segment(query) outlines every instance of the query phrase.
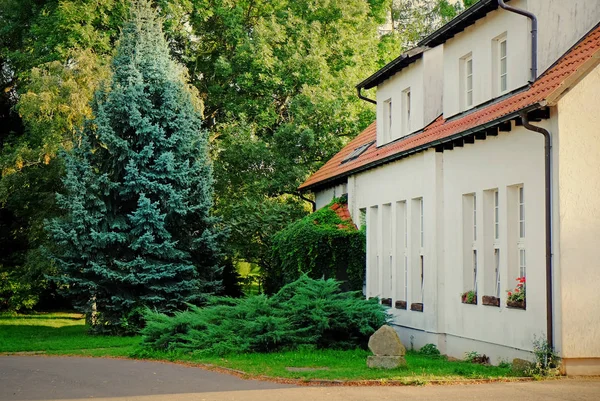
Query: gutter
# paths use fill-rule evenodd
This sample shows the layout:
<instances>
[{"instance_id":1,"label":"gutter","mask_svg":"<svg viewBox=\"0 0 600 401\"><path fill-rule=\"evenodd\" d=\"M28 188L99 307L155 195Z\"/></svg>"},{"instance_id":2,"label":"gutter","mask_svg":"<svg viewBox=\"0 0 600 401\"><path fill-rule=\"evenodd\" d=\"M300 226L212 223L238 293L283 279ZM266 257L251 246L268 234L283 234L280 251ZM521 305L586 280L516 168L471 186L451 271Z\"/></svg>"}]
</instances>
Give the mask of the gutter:
<instances>
[{"instance_id":1,"label":"gutter","mask_svg":"<svg viewBox=\"0 0 600 401\"><path fill-rule=\"evenodd\" d=\"M362 87L357 86L356 88L357 90L357 94L359 98L360 99L364 100L373 104L377 104L378 103L374 100L366 97L362 95L361 90L362 92Z\"/></svg>"},{"instance_id":2,"label":"gutter","mask_svg":"<svg viewBox=\"0 0 600 401\"><path fill-rule=\"evenodd\" d=\"M530 82L532 83L536 80L537 76L537 24L537 17L532 13L528 11L516 8L505 4L504 0L498 0L498 6L510 12L525 16L531 20L532 29L531 32L531 75Z\"/></svg>"},{"instance_id":3,"label":"gutter","mask_svg":"<svg viewBox=\"0 0 600 401\"><path fill-rule=\"evenodd\" d=\"M490 122L468 129L457 134L423 144L402 152L392 154L386 157L344 172L314 184L301 188L300 191L306 191L321 187L329 183L360 172L415 154L448 142L468 136L475 133L480 132L498 125L502 123L519 117L522 112L526 113L545 106L545 103L538 102L522 109L505 115ZM419 134L422 132L415 132L414 135ZM389 144L384 145L388 146Z\"/></svg>"},{"instance_id":4,"label":"gutter","mask_svg":"<svg viewBox=\"0 0 600 401\"><path fill-rule=\"evenodd\" d=\"M547 342L550 348L554 349L553 338L553 301L552 270L552 203L551 199L552 189L551 173L552 165L551 151L552 147L552 139L549 131L541 127L532 125L529 121L526 112L521 112L521 118L523 123L523 127L528 130L542 134L545 140L544 150L545 148L545 242L546 264L546 302L547 324Z\"/></svg>"}]
</instances>

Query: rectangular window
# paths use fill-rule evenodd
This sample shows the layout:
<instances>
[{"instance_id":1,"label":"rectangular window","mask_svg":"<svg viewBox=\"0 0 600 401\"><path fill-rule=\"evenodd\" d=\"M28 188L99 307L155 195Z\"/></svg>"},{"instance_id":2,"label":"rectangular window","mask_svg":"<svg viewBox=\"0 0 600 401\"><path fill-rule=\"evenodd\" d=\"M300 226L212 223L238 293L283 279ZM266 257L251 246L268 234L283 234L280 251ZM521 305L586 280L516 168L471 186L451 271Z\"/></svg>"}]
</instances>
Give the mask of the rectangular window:
<instances>
[{"instance_id":1,"label":"rectangular window","mask_svg":"<svg viewBox=\"0 0 600 401\"><path fill-rule=\"evenodd\" d=\"M367 298L378 297L381 295L380 286L380 278L379 237L379 213L378 206L373 206L369 208L369 212L367 218L367 271L366 280Z\"/></svg>"},{"instance_id":2,"label":"rectangular window","mask_svg":"<svg viewBox=\"0 0 600 401\"><path fill-rule=\"evenodd\" d=\"M423 303L424 289L424 223L424 205L423 198L413 198L411 202L409 213L410 231L411 240L409 241L410 249L409 263L410 267L410 271L408 277L410 281L409 292L409 300L412 308L414 304L420 304L418 306Z\"/></svg>"},{"instance_id":3,"label":"rectangular window","mask_svg":"<svg viewBox=\"0 0 600 401\"><path fill-rule=\"evenodd\" d=\"M396 264L395 268L396 274L396 293L395 300L406 301L407 299L407 292L408 248L408 235L407 218L406 201L396 202Z\"/></svg>"},{"instance_id":4,"label":"rectangular window","mask_svg":"<svg viewBox=\"0 0 600 401\"><path fill-rule=\"evenodd\" d=\"M410 132L411 124L411 91L409 87L402 92L402 134L405 135Z\"/></svg>"},{"instance_id":5,"label":"rectangular window","mask_svg":"<svg viewBox=\"0 0 600 401\"><path fill-rule=\"evenodd\" d=\"M419 208L420 210L420 245L421 249L423 248L424 244L424 209L423 198L420 198Z\"/></svg>"},{"instance_id":6,"label":"rectangular window","mask_svg":"<svg viewBox=\"0 0 600 401\"><path fill-rule=\"evenodd\" d=\"M506 38L499 40L499 64L500 92L502 93L506 92L508 88L507 81L507 42Z\"/></svg>"},{"instance_id":7,"label":"rectangular window","mask_svg":"<svg viewBox=\"0 0 600 401\"><path fill-rule=\"evenodd\" d=\"M519 234L517 244L519 255L519 277L526 277L526 258L525 235L525 210L524 187L519 185L518 190L518 226Z\"/></svg>"},{"instance_id":8,"label":"rectangular window","mask_svg":"<svg viewBox=\"0 0 600 401\"><path fill-rule=\"evenodd\" d=\"M494 193L494 238L495 242L499 240L499 195L498 190L495 190Z\"/></svg>"},{"instance_id":9,"label":"rectangular window","mask_svg":"<svg viewBox=\"0 0 600 401\"><path fill-rule=\"evenodd\" d=\"M500 249L495 247L494 252L494 261L496 282L495 289L495 296L499 298L500 298L500 288L501 284L500 275Z\"/></svg>"},{"instance_id":10,"label":"rectangular window","mask_svg":"<svg viewBox=\"0 0 600 401\"><path fill-rule=\"evenodd\" d=\"M387 143L391 140L392 124L392 117L393 119L392 110L392 102L391 98L384 101L383 108L383 143Z\"/></svg>"},{"instance_id":11,"label":"rectangular window","mask_svg":"<svg viewBox=\"0 0 600 401\"><path fill-rule=\"evenodd\" d=\"M380 262L382 275L381 279L382 283L382 287L381 298L393 298L393 287L392 268L393 264L392 249L392 223L391 204L384 204L381 211L382 215L381 226L382 258Z\"/></svg>"},{"instance_id":12,"label":"rectangular window","mask_svg":"<svg viewBox=\"0 0 600 401\"><path fill-rule=\"evenodd\" d=\"M463 195L463 291L472 291L477 292L478 243L477 242L477 198L475 193Z\"/></svg>"},{"instance_id":13,"label":"rectangular window","mask_svg":"<svg viewBox=\"0 0 600 401\"><path fill-rule=\"evenodd\" d=\"M467 108L473 106L473 60L470 56L465 59L465 105Z\"/></svg>"}]
</instances>

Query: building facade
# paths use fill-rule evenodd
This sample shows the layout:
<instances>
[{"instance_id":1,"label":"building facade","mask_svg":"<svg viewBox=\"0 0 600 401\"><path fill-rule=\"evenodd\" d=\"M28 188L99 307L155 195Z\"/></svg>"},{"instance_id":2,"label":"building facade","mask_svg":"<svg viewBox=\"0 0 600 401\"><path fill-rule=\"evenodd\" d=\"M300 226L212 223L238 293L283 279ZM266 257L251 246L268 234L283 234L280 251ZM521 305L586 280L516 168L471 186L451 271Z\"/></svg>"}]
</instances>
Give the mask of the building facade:
<instances>
[{"instance_id":1,"label":"building facade","mask_svg":"<svg viewBox=\"0 0 600 401\"><path fill-rule=\"evenodd\" d=\"M314 192L318 207L327 204L334 197L347 192L350 211L355 222L367 222L366 296L381 298L395 318L393 323L404 343L416 347L434 342L443 353L460 358L469 350L489 355L493 363L517 357L531 359L534 337L548 339L563 358L563 367L568 374L600 374L600 293L600 263L595 253L600 231L600 114L594 111L600 107L600 6L596 0L553 1L541 0L511 0L509 6L535 14L538 23L537 40L532 42L532 19L501 7L496 0L482 0L357 86L359 90L377 88L376 102L377 120L311 177L299 189ZM525 303L507 304L508 296L523 279L526 283ZM464 293L474 292L476 303L464 303Z\"/></svg>"}]
</instances>

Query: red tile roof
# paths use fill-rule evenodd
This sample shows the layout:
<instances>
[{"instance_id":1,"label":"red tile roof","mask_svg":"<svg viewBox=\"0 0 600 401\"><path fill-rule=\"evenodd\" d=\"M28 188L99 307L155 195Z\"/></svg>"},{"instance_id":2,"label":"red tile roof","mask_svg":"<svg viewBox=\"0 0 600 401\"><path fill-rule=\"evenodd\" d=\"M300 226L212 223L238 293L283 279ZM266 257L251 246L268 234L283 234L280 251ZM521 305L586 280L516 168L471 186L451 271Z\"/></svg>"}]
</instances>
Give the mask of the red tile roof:
<instances>
[{"instance_id":1,"label":"red tile roof","mask_svg":"<svg viewBox=\"0 0 600 401\"><path fill-rule=\"evenodd\" d=\"M345 224L338 224L338 228L343 229L349 228L348 223L351 223L354 228L356 228L352 220L347 203L335 203L330 206L331 210L335 211L335 212Z\"/></svg>"},{"instance_id":2,"label":"red tile roof","mask_svg":"<svg viewBox=\"0 0 600 401\"><path fill-rule=\"evenodd\" d=\"M370 125L298 188L302 190L307 190L351 174L434 146L443 140L467 132L473 132L484 129L499 122L516 117L518 112L554 104L565 90L572 86L600 62L600 26L599 24L530 86L510 96L502 98L488 105L447 120L440 117L422 130L410 136L379 147L373 144L357 158L345 163L340 162L357 147L376 140L376 121Z\"/></svg>"}]
</instances>

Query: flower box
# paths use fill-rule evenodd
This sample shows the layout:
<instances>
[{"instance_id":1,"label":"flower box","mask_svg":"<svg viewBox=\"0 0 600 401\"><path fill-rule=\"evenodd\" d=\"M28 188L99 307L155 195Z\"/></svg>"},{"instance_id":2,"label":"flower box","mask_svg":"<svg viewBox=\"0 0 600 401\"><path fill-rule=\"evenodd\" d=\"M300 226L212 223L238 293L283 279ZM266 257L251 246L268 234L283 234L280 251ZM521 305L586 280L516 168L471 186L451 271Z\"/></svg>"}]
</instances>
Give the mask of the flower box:
<instances>
[{"instance_id":1,"label":"flower box","mask_svg":"<svg viewBox=\"0 0 600 401\"><path fill-rule=\"evenodd\" d=\"M507 300L506 305L510 308L526 309L526 302L525 300L519 301L515 301Z\"/></svg>"},{"instance_id":2,"label":"flower box","mask_svg":"<svg viewBox=\"0 0 600 401\"><path fill-rule=\"evenodd\" d=\"M407 302L405 301L399 300L395 302L395 308L397 309L401 309L406 310L407 308Z\"/></svg>"},{"instance_id":3,"label":"flower box","mask_svg":"<svg viewBox=\"0 0 600 401\"><path fill-rule=\"evenodd\" d=\"M423 303L412 303L410 307L411 311L423 312Z\"/></svg>"},{"instance_id":4,"label":"flower box","mask_svg":"<svg viewBox=\"0 0 600 401\"><path fill-rule=\"evenodd\" d=\"M387 306L392 306L392 298L382 298L381 300L381 304Z\"/></svg>"},{"instance_id":5,"label":"flower box","mask_svg":"<svg viewBox=\"0 0 600 401\"><path fill-rule=\"evenodd\" d=\"M477 295L478 294L473 291L468 291L466 292L461 294L461 301L464 305L465 304L477 305Z\"/></svg>"},{"instance_id":6,"label":"flower box","mask_svg":"<svg viewBox=\"0 0 600 401\"><path fill-rule=\"evenodd\" d=\"M500 307L500 298L493 296L483 296L482 299L482 304L484 305Z\"/></svg>"}]
</instances>

